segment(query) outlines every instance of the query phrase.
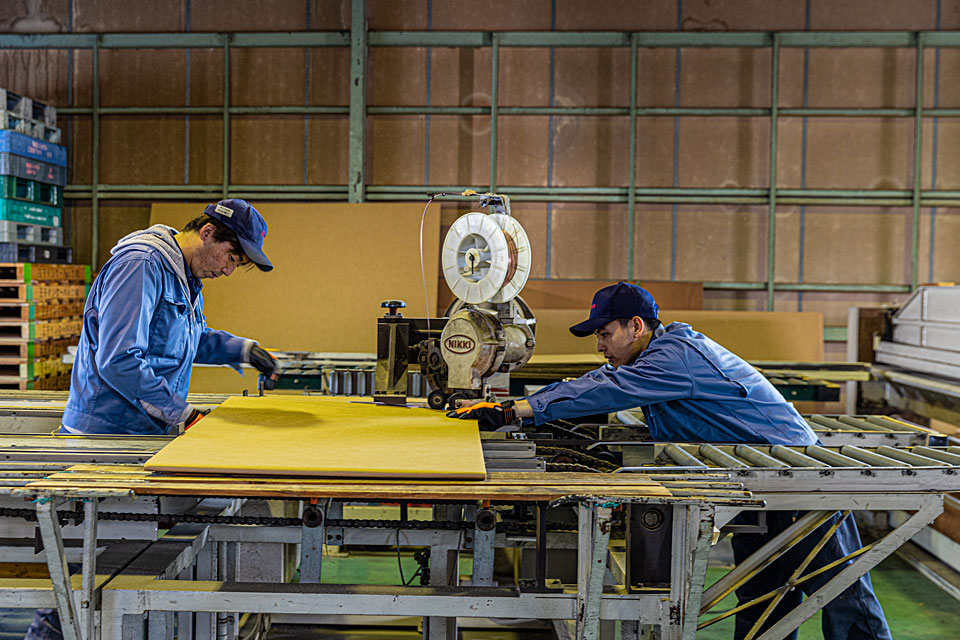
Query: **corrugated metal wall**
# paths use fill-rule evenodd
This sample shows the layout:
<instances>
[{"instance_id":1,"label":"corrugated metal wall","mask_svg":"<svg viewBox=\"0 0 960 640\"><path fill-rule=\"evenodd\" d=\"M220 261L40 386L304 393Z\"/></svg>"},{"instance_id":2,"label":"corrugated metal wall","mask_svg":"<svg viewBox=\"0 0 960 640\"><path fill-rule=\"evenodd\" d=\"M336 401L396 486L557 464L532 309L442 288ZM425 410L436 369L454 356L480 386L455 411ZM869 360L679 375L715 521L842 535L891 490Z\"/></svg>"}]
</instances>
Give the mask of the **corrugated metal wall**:
<instances>
[{"instance_id":1,"label":"corrugated metal wall","mask_svg":"<svg viewBox=\"0 0 960 640\"><path fill-rule=\"evenodd\" d=\"M704 293L708 309L766 309L768 290L730 285L768 280L768 204L637 201L632 231L624 190L630 186L631 48L627 47L502 47L498 50L497 121L495 181L499 188L616 188L616 201L515 200L514 211L534 243L533 278L691 280L719 284ZM775 280L784 283L909 285L912 281L914 128L916 46L779 47L778 108L899 109L865 117L779 114L776 167L777 189L889 190L908 193L891 206L814 202L776 206ZM113 198L109 185L218 185L224 180L224 52L219 48L99 49L99 262L118 237L147 223L150 201L138 193ZM770 190L771 47L661 47L637 47L636 189L702 188ZM947 31L960 28L960 4L938 0L780 0L645 0L512 0L366 0L369 31L573 31L664 32ZM490 186L492 47L371 47L366 68L366 184L371 187L431 185ZM350 48L231 48L229 64L229 185L347 185L349 161ZM9 0L0 6L2 33L189 33L350 31L350 0ZM93 182L94 96L92 49L0 49L0 86L76 111L61 118L70 155L70 183L89 186ZM916 280L953 280L960 277L960 217L952 206L921 208ZM923 118L920 189L960 190L960 166L955 161L960 118ZM824 311L827 325L843 325L847 306L903 300L895 286L888 291L776 291L775 309ZM922 80L925 108L959 108L960 48L925 48ZM78 261L91 261L91 199L70 201L71 236ZM112 107L211 107L209 114L110 113ZM752 108L727 115L652 115L645 108ZM384 106L486 108L457 114L382 113ZM599 115L558 111L527 115L509 114L513 107L610 108ZM331 113L248 113L242 107L334 107ZM449 224L461 209L446 204L442 222ZM635 254L631 271L628 254L631 235Z\"/></svg>"}]
</instances>

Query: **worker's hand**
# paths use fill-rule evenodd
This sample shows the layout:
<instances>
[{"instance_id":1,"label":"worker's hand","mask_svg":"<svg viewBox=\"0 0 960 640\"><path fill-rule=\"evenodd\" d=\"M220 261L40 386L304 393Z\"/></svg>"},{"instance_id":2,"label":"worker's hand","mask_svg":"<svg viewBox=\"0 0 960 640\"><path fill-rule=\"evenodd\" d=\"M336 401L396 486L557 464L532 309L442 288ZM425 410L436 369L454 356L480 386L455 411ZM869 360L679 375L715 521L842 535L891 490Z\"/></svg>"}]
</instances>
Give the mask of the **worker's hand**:
<instances>
[{"instance_id":1,"label":"worker's hand","mask_svg":"<svg viewBox=\"0 0 960 640\"><path fill-rule=\"evenodd\" d=\"M183 421L183 427L184 431L193 426L209 413L210 413L211 409L199 409L195 407L191 407L191 411L187 418Z\"/></svg>"},{"instance_id":2,"label":"worker's hand","mask_svg":"<svg viewBox=\"0 0 960 640\"><path fill-rule=\"evenodd\" d=\"M279 376L280 367L278 359L269 352L258 345L253 345L250 351L249 358L249 363L259 371L264 377L264 388L268 390L274 389Z\"/></svg>"},{"instance_id":3,"label":"worker's hand","mask_svg":"<svg viewBox=\"0 0 960 640\"><path fill-rule=\"evenodd\" d=\"M516 417L513 407L513 402L509 401L504 403L480 402L448 412L446 416L461 419L473 419L478 420L478 425L481 431L494 431L514 421Z\"/></svg>"}]
</instances>

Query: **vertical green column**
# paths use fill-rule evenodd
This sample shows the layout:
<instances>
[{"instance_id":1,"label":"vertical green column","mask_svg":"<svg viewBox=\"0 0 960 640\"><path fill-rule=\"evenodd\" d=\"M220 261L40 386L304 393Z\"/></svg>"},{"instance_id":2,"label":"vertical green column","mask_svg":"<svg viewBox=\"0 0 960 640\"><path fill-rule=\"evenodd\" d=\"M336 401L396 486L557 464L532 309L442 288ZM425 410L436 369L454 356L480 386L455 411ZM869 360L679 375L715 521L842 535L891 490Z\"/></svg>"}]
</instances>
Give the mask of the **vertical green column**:
<instances>
[{"instance_id":1,"label":"vertical green column","mask_svg":"<svg viewBox=\"0 0 960 640\"><path fill-rule=\"evenodd\" d=\"M769 312L774 310L776 242L776 217L777 171L778 127L778 106L779 94L778 87L779 65L779 34L773 34L771 48L771 88L769 170L769 197L767 265L767 302L766 307Z\"/></svg>"},{"instance_id":2,"label":"vertical green column","mask_svg":"<svg viewBox=\"0 0 960 640\"><path fill-rule=\"evenodd\" d=\"M637 102L638 46L636 34L630 33L631 53L630 97L629 156L628 168L629 174L628 197L627 249L627 273L625 279L630 280L634 279L635 259L636 192L637 114Z\"/></svg>"},{"instance_id":3,"label":"vertical green column","mask_svg":"<svg viewBox=\"0 0 960 640\"><path fill-rule=\"evenodd\" d=\"M366 83L365 70L367 55L367 27L365 13L365 0L351 0L351 55L350 78L349 152L349 202L358 203L365 200L365 163Z\"/></svg>"},{"instance_id":4,"label":"vertical green column","mask_svg":"<svg viewBox=\"0 0 960 640\"><path fill-rule=\"evenodd\" d=\"M499 76L499 53L500 33L493 33L491 47L491 66L492 70L491 81L490 144L490 192L494 194L497 190L498 142L498 98Z\"/></svg>"},{"instance_id":5,"label":"vertical green column","mask_svg":"<svg viewBox=\"0 0 960 640\"><path fill-rule=\"evenodd\" d=\"M92 252L91 261L92 269L96 271L98 264L99 237L99 162L100 128L99 73L99 55L101 36L97 35L94 40L92 54L92 74L93 78L92 95L92 170L91 183L92 187L91 206L91 248Z\"/></svg>"},{"instance_id":6,"label":"vertical green column","mask_svg":"<svg viewBox=\"0 0 960 640\"><path fill-rule=\"evenodd\" d=\"M910 272L911 276L911 290L917 289L919 279L919 237L922 160L923 86L924 50L925 37L923 32L917 34L915 71L916 75L915 90L914 141L913 181L912 198L912 227Z\"/></svg>"},{"instance_id":7,"label":"vertical green column","mask_svg":"<svg viewBox=\"0 0 960 640\"><path fill-rule=\"evenodd\" d=\"M222 192L221 196L224 200L228 197L230 178L230 115L229 111L231 94L230 63L230 34L223 34L223 72L224 76L223 83L223 133Z\"/></svg>"}]
</instances>

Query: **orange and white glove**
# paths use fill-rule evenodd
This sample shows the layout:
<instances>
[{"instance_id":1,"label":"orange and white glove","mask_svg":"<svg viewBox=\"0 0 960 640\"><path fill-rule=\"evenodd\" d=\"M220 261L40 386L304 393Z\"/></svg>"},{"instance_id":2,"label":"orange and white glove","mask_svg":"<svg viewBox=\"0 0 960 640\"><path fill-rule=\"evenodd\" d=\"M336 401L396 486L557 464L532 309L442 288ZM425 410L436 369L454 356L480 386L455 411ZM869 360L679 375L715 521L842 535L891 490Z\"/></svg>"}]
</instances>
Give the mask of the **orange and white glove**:
<instances>
[{"instance_id":1,"label":"orange and white glove","mask_svg":"<svg viewBox=\"0 0 960 640\"><path fill-rule=\"evenodd\" d=\"M494 431L515 421L517 417L514 408L514 401L507 401L502 403L496 402L480 402L468 407L463 407L447 413L448 417L463 419L473 419L478 420L478 425L481 431Z\"/></svg>"}]
</instances>

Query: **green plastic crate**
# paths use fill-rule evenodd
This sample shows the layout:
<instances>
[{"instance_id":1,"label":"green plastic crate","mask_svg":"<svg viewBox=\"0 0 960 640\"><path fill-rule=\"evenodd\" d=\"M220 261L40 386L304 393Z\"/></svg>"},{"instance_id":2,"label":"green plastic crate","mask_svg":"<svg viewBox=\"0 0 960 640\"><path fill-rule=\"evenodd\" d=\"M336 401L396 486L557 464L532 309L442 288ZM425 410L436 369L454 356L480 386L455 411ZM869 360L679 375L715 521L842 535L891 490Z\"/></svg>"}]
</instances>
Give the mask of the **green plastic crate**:
<instances>
[{"instance_id":1,"label":"green plastic crate","mask_svg":"<svg viewBox=\"0 0 960 640\"><path fill-rule=\"evenodd\" d=\"M0 197L0 220L10 220L27 223L59 227L62 223L62 208L32 202Z\"/></svg>"}]
</instances>

